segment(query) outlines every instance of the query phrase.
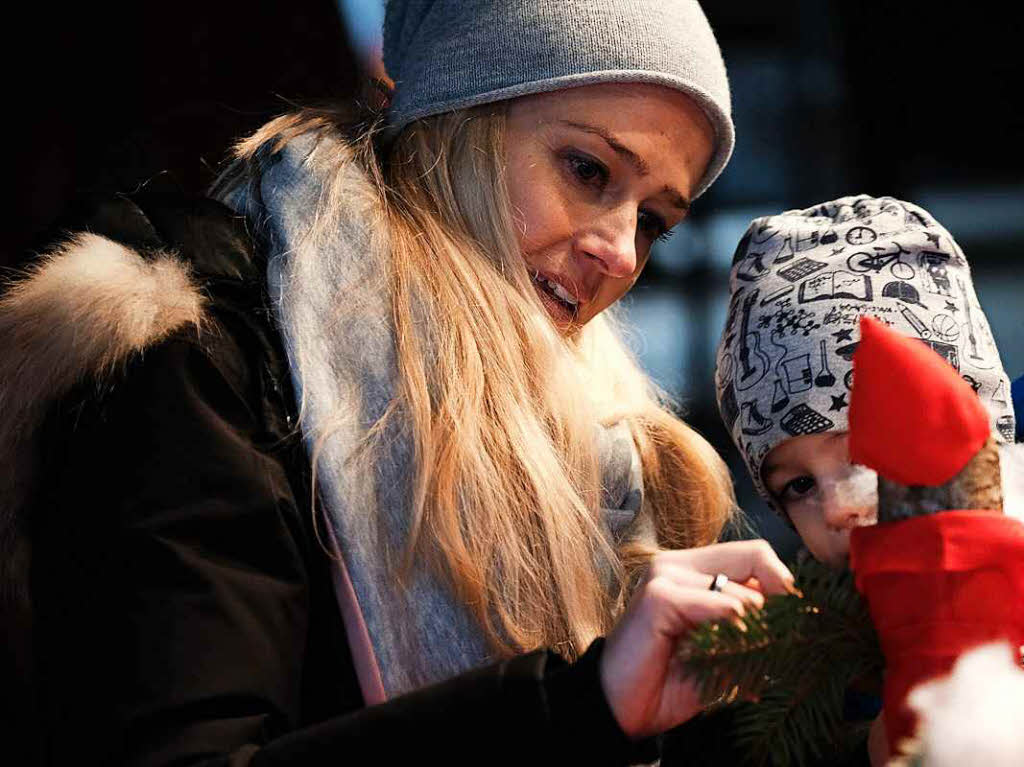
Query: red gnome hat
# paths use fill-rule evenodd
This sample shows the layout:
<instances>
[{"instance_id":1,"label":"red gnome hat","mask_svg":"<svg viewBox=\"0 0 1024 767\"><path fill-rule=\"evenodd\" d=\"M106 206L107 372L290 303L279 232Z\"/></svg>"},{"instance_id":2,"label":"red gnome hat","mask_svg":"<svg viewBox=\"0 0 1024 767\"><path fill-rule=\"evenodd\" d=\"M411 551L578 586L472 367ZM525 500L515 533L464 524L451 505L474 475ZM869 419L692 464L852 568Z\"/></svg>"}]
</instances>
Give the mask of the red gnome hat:
<instances>
[{"instance_id":1,"label":"red gnome hat","mask_svg":"<svg viewBox=\"0 0 1024 767\"><path fill-rule=\"evenodd\" d=\"M861 339L853 358L854 375L849 414L849 451L851 461L867 466L886 479L905 485L941 485L953 478L983 446L990 433L989 415L976 394L949 363L924 343L901 335L874 318L862 316L860 323Z\"/></svg>"}]
</instances>

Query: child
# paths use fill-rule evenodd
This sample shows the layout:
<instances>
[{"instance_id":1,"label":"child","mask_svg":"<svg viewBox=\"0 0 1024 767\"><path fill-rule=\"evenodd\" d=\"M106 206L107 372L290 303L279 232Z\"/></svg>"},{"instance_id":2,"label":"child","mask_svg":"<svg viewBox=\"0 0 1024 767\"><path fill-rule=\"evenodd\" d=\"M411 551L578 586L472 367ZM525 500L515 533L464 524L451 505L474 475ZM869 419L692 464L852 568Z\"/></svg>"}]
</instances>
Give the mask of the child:
<instances>
[{"instance_id":1,"label":"child","mask_svg":"<svg viewBox=\"0 0 1024 767\"><path fill-rule=\"evenodd\" d=\"M921 402L952 383L968 397L978 394L974 429L1005 445L1013 442L1015 429L1009 382L973 288L965 256L950 235L922 208L890 198L859 196L753 221L737 249L730 278L731 304L718 354L716 380L720 410L761 495L791 522L814 558L839 567L850 559L851 531L879 521L879 488L885 488L884 525L859 531L853 537L857 585L867 601L886 656L885 728L872 727L872 741L884 731L888 746L871 745L872 757L894 751L915 727L904 696L917 683L949 669L959 652L977 639L1021 635L1015 599L1022 574L997 552L1024 550L1021 530L995 512L942 511L976 506L907 507L910 517L893 514L893 467L917 469L900 481L907 487L936 484L920 478L932 464L962 464L951 409ZM853 385L853 355L862 340L876 362L868 369L859 353L856 456L883 474L850 463L850 408ZM947 562L946 551L982 551L969 563ZM923 342L952 366L936 365L908 336ZM881 345L895 352L878 365L879 334L892 337ZM928 433L927 444L899 438ZM876 329L869 316L896 332ZM874 424L865 444L864 423ZM915 452L893 447L912 443ZM865 461L865 453L886 458ZM993 599L984 598L989 583Z\"/></svg>"},{"instance_id":2,"label":"child","mask_svg":"<svg viewBox=\"0 0 1024 767\"><path fill-rule=\"evenodd\" d=\"M945 358L976 391L988 411L997 442L1014 442L1014 418L1009 384L984 314L978 303L965 257L949 233L920 207L890 198L861 195L753 221L735 252L730 278L731 305L716 360L716 386L720 411L761 495L793 525L811 554L821 561L840 567L847 562L851 529L876 522L876 479L870 470L849 464L847 445L848 409L852 384L852 357L859 340L858 322L862 315L872 316L904 335L916 337Z\"/></svg>"}]
</instances>

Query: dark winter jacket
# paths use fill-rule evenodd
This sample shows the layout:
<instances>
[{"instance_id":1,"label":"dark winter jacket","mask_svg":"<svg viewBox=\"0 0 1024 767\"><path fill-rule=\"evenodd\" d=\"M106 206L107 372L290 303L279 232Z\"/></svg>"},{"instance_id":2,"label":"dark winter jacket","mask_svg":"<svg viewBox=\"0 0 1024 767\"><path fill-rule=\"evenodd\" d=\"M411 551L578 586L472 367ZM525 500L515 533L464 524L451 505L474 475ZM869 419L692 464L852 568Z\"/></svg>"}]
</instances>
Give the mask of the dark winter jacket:
<instances>
[{"instance_id":1,"label":"dark winter jacket","mask_svg":"<svg viewBox=\"0 0 1024 767\"><path fill-rule=\"evenodd\" d=\"M408 760L446 764L626 764L656 757L654 742L632 743L618 729L601 691L598 674L601 640L571 667L549 652L530 653L375 706L364 707L331 583L329 564L312 524L308 458L298 434L286 360L267 306L265 264L242 219L211 200L186 200L151 189L98 207L77 234L0 302L0 448L11 474L4 480L0 529L6 593L3 612L11 690L21 685L13 711L21 718L16 740L44 764L241 765L391 764Z\"/></svg>"}]
</instances>

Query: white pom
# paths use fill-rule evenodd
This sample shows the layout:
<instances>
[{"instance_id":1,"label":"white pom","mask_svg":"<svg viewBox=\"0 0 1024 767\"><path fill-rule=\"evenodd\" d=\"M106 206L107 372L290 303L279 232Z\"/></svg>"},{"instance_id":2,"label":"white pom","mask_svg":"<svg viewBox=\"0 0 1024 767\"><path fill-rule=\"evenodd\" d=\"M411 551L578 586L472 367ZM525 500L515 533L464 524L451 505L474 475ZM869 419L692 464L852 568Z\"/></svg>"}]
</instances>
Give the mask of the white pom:
<instances>
[{"instance_id":1,"label":"white pom","mask_svg":"<svg viewBox=\"0 0 1024 767\"><path fill-rule=\"evenodd\" d=\"M1021 767L1024 763L1024 672L1017 664L1018 652L1007 643L993 643L980 646L962 655L957 661L950 675L917 686L907 698L908 706L919 715L919 730L925 767L964 767L968 765L984 765L988 767Z\"/></svg>"}]
</instances>

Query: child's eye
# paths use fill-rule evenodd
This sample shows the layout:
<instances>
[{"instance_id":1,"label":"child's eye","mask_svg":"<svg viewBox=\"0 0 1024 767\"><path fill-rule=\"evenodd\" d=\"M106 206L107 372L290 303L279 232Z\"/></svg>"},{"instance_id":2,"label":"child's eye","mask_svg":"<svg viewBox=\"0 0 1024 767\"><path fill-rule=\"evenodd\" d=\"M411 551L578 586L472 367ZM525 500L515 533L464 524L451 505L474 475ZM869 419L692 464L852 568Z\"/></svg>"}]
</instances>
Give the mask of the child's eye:
<instances>
[{"instance_id":1,"label":"child's eye","mask_svg":"<svg viewBox=\"0 0 1024 767\"><path fill-rule=\"evenodd\" d=\"M815 489L816 483L812 476L804 475L790 480L783 488L781 495L783 501L798 501L805 497Z\"/></svg>"}]
</instances>

